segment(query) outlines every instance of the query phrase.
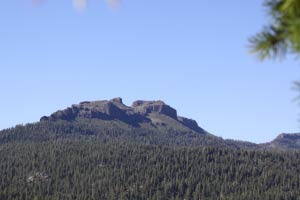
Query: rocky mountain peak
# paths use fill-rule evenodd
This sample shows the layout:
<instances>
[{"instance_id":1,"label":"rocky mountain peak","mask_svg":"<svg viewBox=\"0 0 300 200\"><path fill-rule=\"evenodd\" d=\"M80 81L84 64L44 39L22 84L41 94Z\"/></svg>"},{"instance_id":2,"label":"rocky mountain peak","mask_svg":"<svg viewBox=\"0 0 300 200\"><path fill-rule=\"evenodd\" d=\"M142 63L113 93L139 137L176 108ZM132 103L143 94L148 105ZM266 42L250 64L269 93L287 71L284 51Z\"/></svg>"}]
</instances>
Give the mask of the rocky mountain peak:
<instances>
[{"instance_id":1,"label":"rocky mountain peak","mask_svg":"<svg viewBox=\"0 0 300 200\"><path fill-rule=\"evenodd\" d=\"M267 147L275 148L279 148L284 149L284 148L291 149L299 149L300 147L300 133L283 133L279 135L278 135L274 140L268 143L262 144L265 145Z\"/></svg>"},{"instance_id":2,"label":"rocky mountain peak","mask_svg":"<svg viewBox=\"0 0 300 200\"><path fill-rule=\"evenodd\" d=\"M112 102L123 104L123 101L121 97L117 97L110 100Z\"/></svg>"},{"instance_id":3,"label":"rocky mountain peak","mask_svg":"<svg viewBox=\"0 0 300 200\"><path fill-rule=\"evenodd\" d=\"M71 121L77 118L94 118L104 120L112 120L116 119L127 123L136 126L143 122L149 123L153 122L153 118L151 118L151 114L162 115L166 116L187 127L195 131L200 132L204 132L204 130L199 127L196 121L186 118L177 116L177 111L173 108L160 100L156 101L150 101L138 100L133 102L131 106L123 104L122 98L118 97L110 100L92 101L85 101L78 104L75 104L63 110L60 110L48 116L41 117L41 121L49 121L64 120Z\"/></svg>"},{"instance_id":4,"label":"rocky mountain peak","mask_svg":"<svg viewBox=\"0 0 300 200\"><path fill-rule=\"evenodd\" d=\"M276 139L275 140L290 139L300 139L300 133L283 133L279 135L278 135Z\"/></svg>"},{"instance_id":5,"label":"rocky mountain peak","mask_svg":"<svg viewBox=\"0 0 300 200\"><path fill-rule=\"evenodd\" d=\"M152 112L157 112L157 113L166 115L172 118L177 119L177 111L173 108L166 104L162 101L147 101L140 100L133 102L133 103L131 107L133 108L134 112L138 113L142 115L146 115Z\"/></svg>"},{"instance_id":6,"label":"rocky mountain peak","mask_svg":"<svg viewBox=\"0 0 300 200\"><path fill-rule=\"evenodd\" d=\"M146 106L155 104L158 105L167 105L162 101L161 100L155 101L148 101L142 100L138 100L133 102L131 107Z\"/></svg>"}]
</instances>

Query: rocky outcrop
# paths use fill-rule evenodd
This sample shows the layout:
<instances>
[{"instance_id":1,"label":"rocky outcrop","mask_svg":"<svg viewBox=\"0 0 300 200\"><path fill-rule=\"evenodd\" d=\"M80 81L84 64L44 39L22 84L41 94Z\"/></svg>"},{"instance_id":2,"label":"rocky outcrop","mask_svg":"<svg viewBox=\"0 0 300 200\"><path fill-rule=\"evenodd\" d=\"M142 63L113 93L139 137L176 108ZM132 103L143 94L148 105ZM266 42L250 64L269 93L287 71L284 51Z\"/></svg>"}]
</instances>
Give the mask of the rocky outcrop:
<instances>
[{"instance_id":1,"label":"rocky outcrop","mask_svg":"<svg viewBox=\"0 0 300 200\"><path fill-rule=\"evenodd\" d=\"M152 122L151 117L148 116L152 113L156 113L160 115L164 115L169 117L177 121L187 127L195 131L201 132L205 131L199 127L196 121L182 117L177 117L177 111L173 108L162 101L146 101L140 100L133 102L131 107L127 106L123 103L122 98L118 97L110 100L98 101L85 101L78 104L73 105L63 110L60 110L50 115L49 117L45 116L41 118L41 121L49 121L64 120L71 121L77 118L88 118L90 119L95 118L105 120L112 120L117 119L132 125L137 126L143 122Z\"/></svg>"},{"instance_id":2,"label":"rocky outcrop","mask_svg":"<svg viewBox=\"0 0 300 200\"><path fill-rule=\"evenodd\" d=\"M133 103L131 107L133 108L134 112L138 113L142 115L146 115L152 112L157 112L157 113L166 115L172 118L177 119L177 111L168 105L167 105L162 101L145 101L140 100L133 102Z\"/></svg>"},{"instance_id":3,"label":"rocky outcrop","mask_svg":"<svg viewBox=\"0 0 300 200\"><path fill-rule=\"evenodd\" d=\"M278 135L274 140L268 143L261 144L261 146L266 147L264 148L269 148L286 149L299 149L300 147L300 133L293 133L289 134L285 133L281 133L283 134Z\"/></svg>"},{"instance_id":4,"label":"rocky outcrop","mask_svg":"<svg viewBox=\"0 0 300 200\"><path fill-rule=\"evenodd\" d=\"M28 183L35 182L47 181L49 179L49 175L45 173L37 172L35 173L34 174L29 176L27 179L27 181Z\"/></svg>"},{"instance_id":5,"label":"rocky outcrop","mask_svg":"<svg viewBox=\"0 0 300 200\"><path fill-rule=\"evenodd\" d=\"M179 121L185 126L189 127L189 128L198 132L204 132L204 130L198 126L197 122L195 120L186 118L184 117L180 117L179 115L178 120Z\"/></svg>"},{"instance_id":6,"label":"rocky outcrop","mask_svg":"<svg viewBox=\"0 0 300 200\"><path fill-rule=\"evenodd\" d=\"M95 118L105 120L110 120L117 119L123 121L127 123L135 124L150 120L134 112L133 109L124 105L121 98L115 98L108 101L85 101L78 104L72 106L66 109L58 111L52 114L48 117L45 116L41 118L41 121L45 121L50 120L50 121L61 120L65 120L70 121L74 120L78 117L83 118Z\"/></svg>"}]
</instances>

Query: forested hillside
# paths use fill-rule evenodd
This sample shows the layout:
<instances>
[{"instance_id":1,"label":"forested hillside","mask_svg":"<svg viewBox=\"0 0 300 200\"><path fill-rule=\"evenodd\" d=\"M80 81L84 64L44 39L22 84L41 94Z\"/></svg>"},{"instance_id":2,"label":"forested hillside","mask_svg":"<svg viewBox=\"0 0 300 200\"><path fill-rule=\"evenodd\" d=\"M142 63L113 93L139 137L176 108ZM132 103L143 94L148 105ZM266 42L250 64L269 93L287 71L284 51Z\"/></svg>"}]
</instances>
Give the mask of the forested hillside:
<instances>
[{"instance_id":1,"label":"forested hillside","mask_svg":"<svg viewBox=\"0 0 300 200\"><path fill-rule=\"evenodd\" d=\"M203 130L194 120L177 116L176 110L159 101L150 102L142 101L135 102L131 108L123 105L121 99L115 99L110 101L85 102L41 118L40 122L23 125L0 131L0 199L7 200L22 199L26 200L69 199L91 200L150 199L193 199L197 200L210 199L268 199L272 200L287 199L300 199L300 153L297 142L299 135L282 135L270 143L258 145L253 143L222 139ZM287 150L291 148L296 150Z\"/></svg>"},{"instance_id":2,"label":"forested hillside","mask_svg":"<svg viewBox=\"0 0 300 200\"><path fill-rule=\"evenodd\" d=\"M95 119L88 119L80 118L75 121L68 122L68 121L61 120L53 122L51 121L44 121L36 123L24 125L19 125L13 128L0 131L0 144L14 142L32 142L55 141L65 139L77 139L96 140L102 142L135 142L145 144L175 146L227 146L223 139L209 134L200 134L184 127L154 126L148 124L144 124L140 127L134 127L118 120L111 120L107 121Z\"/></svg>"},{"instance_id":3,"label":"forested hillside","mask_svg":"<svg viewBox=\"0 0 300 200\"><path fill-rule=\"evenodd\" d=\"M299 189L300 183L300 152L277 152L242 150L213 147L178 147L174 148L162 146L144 145L125 142L107 143L94 141L72 140L66 140L43 142L9 143L0 145L0 199L106 199L235 199L299 199L300 195Z\"/></svg>"}]
</instances>

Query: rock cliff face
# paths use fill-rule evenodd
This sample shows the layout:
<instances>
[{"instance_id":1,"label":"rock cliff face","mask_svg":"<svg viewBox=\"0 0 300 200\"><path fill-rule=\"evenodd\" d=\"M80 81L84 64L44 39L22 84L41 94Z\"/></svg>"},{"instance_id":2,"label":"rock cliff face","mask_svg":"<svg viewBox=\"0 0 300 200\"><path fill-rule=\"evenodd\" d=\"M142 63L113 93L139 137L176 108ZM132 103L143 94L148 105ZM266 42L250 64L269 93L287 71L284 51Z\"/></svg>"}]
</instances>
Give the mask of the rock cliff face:
<instances>
[{"instance_id":1,"label":"rock cliff face","mask_svg":"<svg viewBox=\"0 0 300 200\"><path fill-rule=\"evenodd\" d=\"M203 132L204 130L198 126L197 122L195 120L186 118L184 117L178 117L178 120L184 125L188 127L193 130L197 131L198 132Z\"/></svg>"},{"instance_id":2,"label":"rock cliff face","mask_svg":"<svg viewBox=\"0 0 300 200\"><path fill-rule=\"evenodd\" d=\"M131 107L127 106L123 103L122 99L118 97L110 100L96 101L85 101L67 108L63 110L60 110L50 115L49 117L45 116L41 118L41 121L49 121L64 120L71 121L77 118L88 118L90 119L95 118L103 120L112 120L116 119L125 122L134 126L138 126L140 122L141 123L151 123L151 117L148 116L152 113L155 113L159 115L163 115L167 116L187 127L195 131L203 133L205 131L200 128L195 120L188 119L183 117L178 117L175 109L161 101L146 101L140 100L133 102Z\"/></svg>"},{"instance_id":3,"label":"rock cliff face","mask_svg":"<svg viewBox=\"0 0 300 200\"><path fill-rule=\"evenodd\" d=\"M106 100L102 101L91 101L93 102L86 101L72 106L66 109L58 111L50 115L50 117L41 117L41 121L49 120L53 121L58 120L65 120L69 121L74 120L78 117L85 118L95 118L105 120L109 120L118 119L125 122L134 124L146 121L150 121L147 118L134 112L133 109L124 105L121 98L116 98L109 101Z\"/></svg>"},{"instance_id":4,"label":"rock cliff face","mask_svg":"<svg viewBox=\"0 0 300 200\"><path fill-rule=\"evenodd\" d=\"M139 100L134 102L133 103L131 107L132 107L134 112L142 115L146 115L152 112L156 112L160 114L163 114L175 119L177 118L177 111L171 107L167 105L162 101L145 101Z\"/></svg>"}]
</instances>

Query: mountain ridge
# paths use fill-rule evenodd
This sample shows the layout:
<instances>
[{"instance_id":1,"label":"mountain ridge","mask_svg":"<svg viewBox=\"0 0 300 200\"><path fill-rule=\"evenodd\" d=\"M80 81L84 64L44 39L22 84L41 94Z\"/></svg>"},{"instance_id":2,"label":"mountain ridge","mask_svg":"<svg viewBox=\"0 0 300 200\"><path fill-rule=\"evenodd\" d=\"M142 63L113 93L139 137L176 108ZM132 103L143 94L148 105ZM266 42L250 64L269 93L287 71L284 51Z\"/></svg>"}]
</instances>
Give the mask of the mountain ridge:
<instances>
[{"instance_id":1,"label":"mountain ridge","mask_svg":"<svg viewBox=\"0 0 300 200\"><path fill-rule=\"evenodd\" d=\"M38 122L21 125L0 131L0 189L0 199L131 199L245 199L296 199L300 196L299 188L300 180L295 174L299 173L300 153L299 149L300 134L282 134L269 143L261 144L255 144L250 142L224 139L213 135L204 130L193 120L178 116L176 110L162 101L135 101L132 106L124 105L121 98L116 98L111 100L82 102L44 117Z\"/></svg>"},{"instance_id":2,"label":"mountain ridge","mask_svg":"<svg viewBox=\"0 0 300 200\"><path fill-rule=\"evenodd\" d=\"M279 149L300 149L300 133L281 133L274 139L270 142L264 143L260 145L262 145L268 148Z\"/></svg>"},{"instance_id":3,"label":"mountain ridge","mask_svg":"<svg viewBox=\"0 0 300 200\"><path fill-rule=\"evenodd\" d=\"M198 126L198 124L195 120L180 116L177 115L177 110L168 105L160 100L151 101L139 100L133 102L131 106L124 105L122 98L118 97L110 100L90 101L85 101L78 104L73 104L72 106L62 110L57 111L53 113L49 116L43 116L39 121L50 121L63 120L70 121L74 120L78 117L81 117L90 119L94 118L104 120L112 120L117 119L133 126L139 126L140 123L152 123L155 125L164 125L164 121L159 124L158 120L151 116L151 113L156 113L160 115L164 115L169 117L173 119L192 130L193 130L199 133L206 133L205 130Z\"/></svg>"},{"instance_id":4,"label":"mountain ridge","mask_svg":"<svg viewBox=\"0 0 300 200\"><path fill-rule=\"evenodd\" d=\"M124 104L122 98L118 97L110 100L84 101L53 113L48 116L41 117L39 122L0 131L0 143L4 141L24 140L47 140L55 138L77 137L81 135L85 137L96 137L97 139L122 140L149 144L195 146L212 146L229 147L249 149L277 149L281 150L290 149L300 149L300 133L292 134L281 134L273 140L269 142L258 144L250 142L231 139L225 139L211 134L198 125L195 120L177 115L177 110L160 100L147 101L143 100L134 101L130 107Z\"/></svg>"}]
</instances>

